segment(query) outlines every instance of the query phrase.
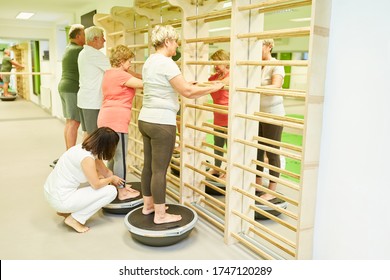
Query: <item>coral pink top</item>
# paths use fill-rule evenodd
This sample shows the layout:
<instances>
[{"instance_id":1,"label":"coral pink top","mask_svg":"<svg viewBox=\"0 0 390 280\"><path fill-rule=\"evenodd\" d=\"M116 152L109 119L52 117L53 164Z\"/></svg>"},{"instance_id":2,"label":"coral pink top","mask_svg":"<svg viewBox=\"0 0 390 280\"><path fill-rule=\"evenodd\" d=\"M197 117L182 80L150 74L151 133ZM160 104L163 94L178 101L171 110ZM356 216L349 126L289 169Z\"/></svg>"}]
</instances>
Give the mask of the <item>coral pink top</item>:
<instances>
[{"instance_id":1,"label":"coral pink top","mask_svg":"<svg viewBox=\"0 0 390 280\"><path fill-rule=\"evenodd\" d=\"M103 99L102 107L101 107L98 118L98 127L110 127L115 131L121 133L128 133L128 128L131 118L131 114L132 102L135 95L135 89L126 86L125 84L132 76L132 75L120 69L110 69L105 72L102 83Z\"/></svg>"},{"instance_id":2,"label":"coral pink top","mask_svg":"<svg viewBox=\"0 0 390 280\"><path fill-rule=\"evenodd\" d=\"M224 89L221 89L217 91L210 94L213 100L214 104L222 105L226 105L226 107L229 103L229 91ZM216 112L214 112L214 123L215 125L224 126L228 126L228 114L224 114ZM215 75L210 76L208 80L211 81L222 80L229 76L229 72L219 79L218 77L218 73L214 74Z\"/></svg>"}]
</instances>

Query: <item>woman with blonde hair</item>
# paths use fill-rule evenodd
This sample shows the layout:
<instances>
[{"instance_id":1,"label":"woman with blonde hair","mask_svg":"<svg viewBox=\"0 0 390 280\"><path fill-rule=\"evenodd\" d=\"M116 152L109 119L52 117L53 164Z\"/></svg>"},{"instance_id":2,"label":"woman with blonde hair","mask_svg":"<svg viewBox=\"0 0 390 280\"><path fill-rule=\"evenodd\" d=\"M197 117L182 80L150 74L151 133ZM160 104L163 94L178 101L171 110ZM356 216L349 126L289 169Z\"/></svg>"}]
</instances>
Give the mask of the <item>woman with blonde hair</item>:
<instances>
[{"instance_id":1,"label":"woman with blonde hair","mask_svg":"<svg viewBox=\"0 0 390 280\"><path fill-rule=\"evenodd\" d=\"M112 68L107 70L104 74L102 83L103 101L97 120L98 127L106 126L112 128L119 136L119 142L115 152L115 157L108 162L108 167L118 176L122 178L125 183L126 179L127 169L126 158L128 150L128 128L131 118L131 112L133 99L137 88L142 88L143 84L141 80L129 73L131 65L131 61L134 57L134 53L125 45L118 45L111 50L110 61ZM118 199L123 200L136 197L141 194L125 184L118 186Z\"/></svg>"},{"instance_id":2,"label":"woman with blonde hair","mask_svg":"<svg viewBox=\"0 0 390 280\"><path fill-rule=\"evenodd\" d=\"M178 93L184 97L194 99L209 94L222 88L224 84L219 82L206 87L201 87L191 82L186 81L181 73L179 68L176 63L172 60L172 56L175 56L179 37L175 29L169 25L164 26L158 24L152 29L151 40L156 52L149 57L144 64L142 74L144 86L144 98L138 121L139 125L139 129L143 137L144 149L144 165L141 177L141 185L144 204L142 212L145 216L154 212L154 223L159 224L174 222L181 220L181 215L175 215L166 212L165 200L166 190L166 174L172 155L174 149L176 134L176 115L179 109Z\"/></svg>"},{"instance_id":3,"label":"woman with blonde hair","mask_svg":"<svg viewBox=\"0 0 390 280\"><path fill-rule=\"evenodd\" d=\"M273 88L282 88L285 72L283 66L272 66L268 65L266 66L262 66L261 86ZM261 95L261 100L260 111L263 112L280 116L285 116L285 111L282 96ZM283 127L263 122L259 122L259 127L258 136L281 142ZM274 61L277 60L270 55L274 46L274 39L263 39L262 54L262 61ZM280 156L274 153L266 152L269 164L276 167L280 168ZM257 159L259 161L264 161L265 155L265 151L258 148ZM276 191L277 183L274 181L270 180L268 187L271 191ZM272 200L274 196L265 192L261 197L266 200ZM280 174L276 171L270 170L269 173L273 176L278 178ZM278 149L280 148L277 146L261 142L258 143ZM257 184L262 185L262 179L259 175L256 179ZM256 170L263 171L263 167L258 165Z\"/></svg>"}]
</instances>

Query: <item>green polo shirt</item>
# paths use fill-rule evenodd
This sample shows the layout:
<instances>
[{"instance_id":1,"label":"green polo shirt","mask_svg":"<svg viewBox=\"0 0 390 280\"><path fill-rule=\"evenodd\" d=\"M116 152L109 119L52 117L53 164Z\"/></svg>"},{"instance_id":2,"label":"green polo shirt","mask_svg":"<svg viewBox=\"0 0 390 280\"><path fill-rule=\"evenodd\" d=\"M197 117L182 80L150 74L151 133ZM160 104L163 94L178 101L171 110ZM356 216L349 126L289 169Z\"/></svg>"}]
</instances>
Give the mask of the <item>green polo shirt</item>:
<instances>
[{"instance_id":1,"label":"green polo shirt","mask_svg":"<svg viewBox=\"0 0 390 280\"><path fill-rule=\"evenodd\" d=\"M66 48L62 61L62 76L60 82L58 86L58 92L68 92L77 93L79 89L79 75L78 66L77 59L78 61L78 56L83 47L78 45L74 43L70 43Z\"/></svg>"}]
</instances>

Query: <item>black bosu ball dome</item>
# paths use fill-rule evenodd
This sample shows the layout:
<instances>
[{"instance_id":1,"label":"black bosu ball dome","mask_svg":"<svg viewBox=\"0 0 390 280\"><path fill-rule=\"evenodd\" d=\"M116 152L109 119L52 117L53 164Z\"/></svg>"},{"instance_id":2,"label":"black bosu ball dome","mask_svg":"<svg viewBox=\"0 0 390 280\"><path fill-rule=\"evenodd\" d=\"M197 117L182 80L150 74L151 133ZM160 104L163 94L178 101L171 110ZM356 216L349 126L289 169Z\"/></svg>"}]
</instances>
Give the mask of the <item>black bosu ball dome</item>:
<instances>
[{"instance_id":1,"label":"black bosu ball dome","mask_svg":"<svg viewBox=\"0 0 390 280\"><path fill-rule=\"evenodd\" d=\"M220 189L225 191L226 189L226 188L225 184L223 184L208 178L206 178L206 181L211 184ZM206 185L205 187L205 191L207 194L214 195L223 195L223 194L213 189ZM218 177L221 175L217 174L215 175L212 176Z\"/></svg>"},{"instance_id":2,"label":"black bosu ball dome","mask_svg":"<svg viewBox=\"0 0 390 280\"><path fill-rule=\"evenodd\" d=\"M278 216L282 213L278 211L263 204L257 203L256 201L256 207L265 211L275 216ZM269 201L269 202L274 204L274 205L284 209L288 208L287 207L287 203L283 200L279 198L276 197L270 200ZM255 219L264 220L270 219L269 218L259 213L255 212Z\"/></svg>"},{"instance_id":3,"label":"black bosu ball dome","mask_svg":"<svg viewBox=\"0 0 390 280\"><path fill-rule=\"evenodd\" d=\"M154 218L154 213L147 215L142 214L142 207L133 210L126 215L124 221L127 228L131 234L132 238L139 242L150 246L159 247L172 245L179 242L187 237L194 227L198 219L198 216L196 212L190 208L183 205L173 204L166 204L168 207L167 211L172 214L179 214L183 217L180 221L162 224L155 224L153 220Z\"/></svg>"},{"instance_id":4,"label":"black bosu ball dome","mask_svg":"<svg viewBox=\"0 0 390 280\"><path fill-rule=\"evenodd\" d=\"M124 200L119 200L117 196L111 203L103 207L103 210L108 213L115 214L126 214L130 211L143 204L143 200L142 195L137 196L137 197ZM131 182L125 184L130 184L132 188L140 192L141 194L141 183L139 182Z\"/></svg>"}]
</instances>

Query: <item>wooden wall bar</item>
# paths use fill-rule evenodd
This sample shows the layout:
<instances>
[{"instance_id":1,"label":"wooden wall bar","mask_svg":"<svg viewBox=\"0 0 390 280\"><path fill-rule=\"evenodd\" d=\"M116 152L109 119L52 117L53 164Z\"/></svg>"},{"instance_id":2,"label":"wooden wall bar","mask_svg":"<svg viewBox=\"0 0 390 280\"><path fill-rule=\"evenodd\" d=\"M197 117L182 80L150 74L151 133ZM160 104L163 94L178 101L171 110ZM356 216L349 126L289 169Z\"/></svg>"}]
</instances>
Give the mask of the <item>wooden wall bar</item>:
<instances>
[{"instance_id":1,"label":"wooden wall bar","mask_svg":"<svg viewBox=\"0 0 390 280\"><path fill-rule=\"evenodd\" d=\"M196 100L181 98L181 113L177 120L179 128L177 134L179 148L172 159L167 177L168 187L167 194L173 199L192 208L213 227L223 232L223 237L226 244L240 243L258 255L259 259L311 259L321 122L324 80L331 0L318 1L300 0L233 0L230 7L221 6L229 1L207 0L187 0L149 1L135 1L135 7L114 7L109 15L95 15L95 24L103 27L107 33L107 50L119 43L129 45L136 54L135 67L139 73L147 56L154 52L150 42L150 32L156 24L171 24L181 32L180 42L181 58L178 63L186 80L206 84L212 68L217 65L230 65L229 106L223 106L210 103L210 97L203 97ZM309 38L309 60L296 59L271 61L261 61L262 40L269 38L279 40L301 38ZM305 82L306 88L288 88L278 89L262 87L260 79L262 67L271 65L307 69L299 74ZM139 176L143 164L142 143L136 122L142 103L142 92L137 92L129 135L129 170ZM261 99L264 95L281 96L286 100L296 100L304 106L303 119L295 116L278 116L260 112ZM267 28L266 15L311 6L311 22L302 27ZM259 121L282 126L286 132L294 131L303 138L303 146L262 138L257 135ZM285 159L297 162L302 166L299 172L288 171L284 166L278 168L256 159L258 149L278 154ZM229 115L229 127L223 129L208 121L214 112L225 113ZM231 22L229 34L217 35L211 34L210 27L219 20ZM210 61L210 54L221 45L230 51L230 61ZM256 195L258 191L270 193L287 203L287 209L278 207ZM256 174L279 183L276 193L265 186L254 183ZM215 135L226 138L228 142L227 148L219 148L206 140ZM225 179L216 178L207 172L211 167L226 175ZM259 203L281 213L277 217L255 205ZM212 163L216 158L222 161L222 167L218 168ZM282 175L278 178L269 174L270 169ZM214 155L214 149L224 152L224 156ZM255 214L263 215L267 220L255 219ZM265 171L257 171L256 166L262 166ZM279 148L272 148L259 142L273 145ZM216 187L215 183L221 184L222 188ZM209 194L208 189L218 194ZM214 129L220 129L227 134L219 132Z\"/></svg>"}]
</instances>

